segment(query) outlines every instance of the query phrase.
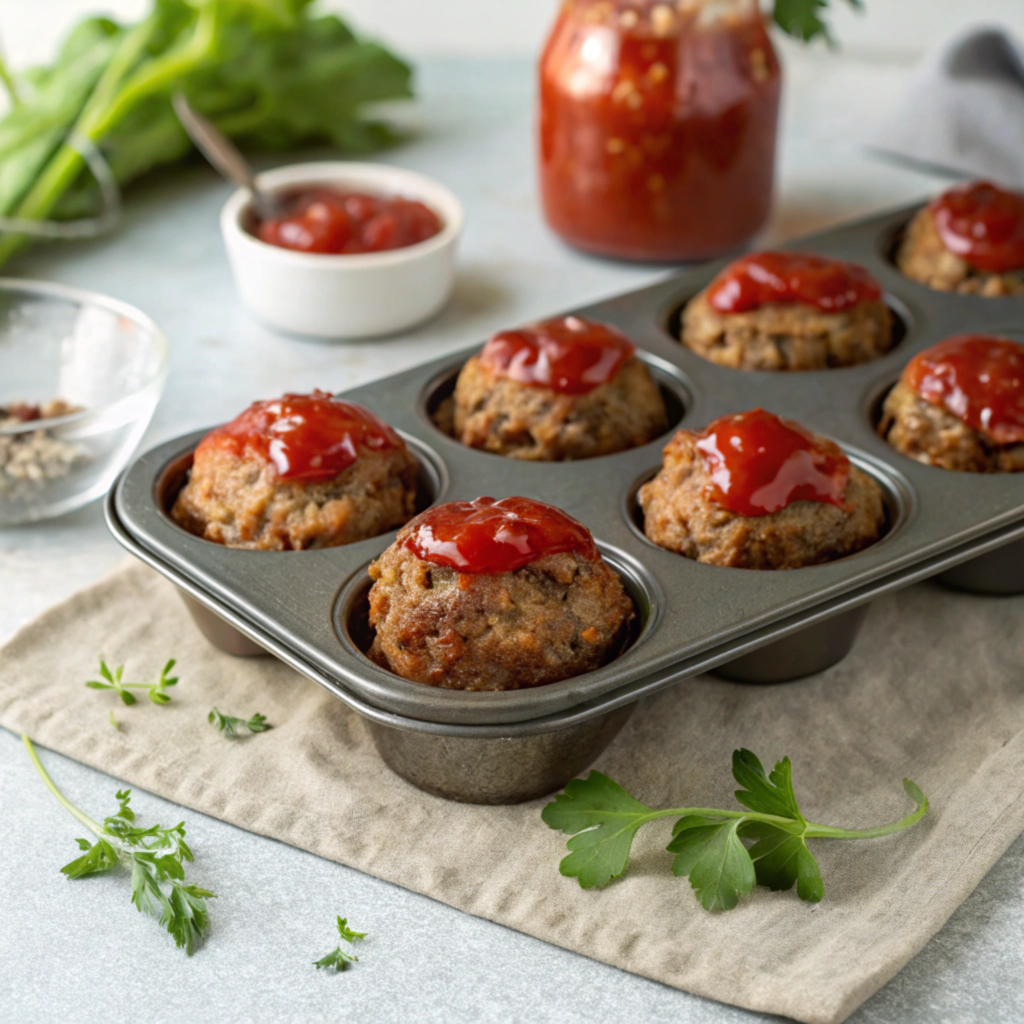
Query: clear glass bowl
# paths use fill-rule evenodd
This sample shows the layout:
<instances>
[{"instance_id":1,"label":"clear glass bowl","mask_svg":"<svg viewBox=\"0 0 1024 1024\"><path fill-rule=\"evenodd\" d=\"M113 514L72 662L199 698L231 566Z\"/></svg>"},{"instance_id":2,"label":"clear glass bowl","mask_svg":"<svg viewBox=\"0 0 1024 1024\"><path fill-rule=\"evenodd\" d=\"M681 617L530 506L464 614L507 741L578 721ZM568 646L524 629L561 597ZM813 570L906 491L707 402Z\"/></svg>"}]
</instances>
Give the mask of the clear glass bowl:
<instances>
[{"instance_id":1,"label":"clear glass bowl","mask_svg":"<svg viewBox=\"0 0 1024 1024\"><path fill-rule=\"evenodd\" d=\"M127 304L86 291L44 282L0 278L0 524L5 526L54 517L78 508L105 494L144 435L163 389L167 374L168 348L165 336L147 316ZM20 420L25 413L13 409L21 403L38 408L59 398L73 410L57 417Z\"/></svg>"}]
</instances>

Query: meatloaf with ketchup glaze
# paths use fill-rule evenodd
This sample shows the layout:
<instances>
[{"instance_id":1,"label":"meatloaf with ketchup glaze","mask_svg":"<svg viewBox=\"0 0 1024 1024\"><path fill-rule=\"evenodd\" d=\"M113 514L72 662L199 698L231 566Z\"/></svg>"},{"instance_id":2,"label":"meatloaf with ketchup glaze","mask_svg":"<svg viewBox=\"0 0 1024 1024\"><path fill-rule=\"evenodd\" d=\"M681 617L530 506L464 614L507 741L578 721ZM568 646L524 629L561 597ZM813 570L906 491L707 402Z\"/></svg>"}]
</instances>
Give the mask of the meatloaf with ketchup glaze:
<instances>
[{"instance_id":1,"label":"meatloaf with ketchup glaze","mask_svg":"<svg viewBox=\"0 0 1024 1024\"><path fill-rule=\"evenodd\" d=\"M198 445L189 478L170 511L176 522L199 537L230 547L266 550L294 550L337 546L369 538L406 523L415 514L417 463L398 434L366 408L315 390L311 395L288 394L277 400L257 402L232 422L209 433Z\"/></svg>"},{"instance_id":2,"label":"meatloaf with ketchup glaze","mask_svg":"<svg viewBox=\"0 0 1024 1024\"><path fill-rule=\"evenodd\" d=\"M703 431L680 430L665 447L663 465L658 475L640 489L638 500L643 511L645 534L657 545L704 563L746 569L793 569L822 563L857 552L878 540L885 529L885 511L880 484L850 464L838 445L761 409L718 419Z\"/></svg>"},{"instance_id":3,"label":"meatloaf with ketchup glaze","mask_svg":"<svg viewBox=\"0 0 1024 1024\"><path fill-rule=\"evenodd\" d=\"M1007 339L981 335L962 335L944 341L915 356L885 400L878 432L899 452L922 463L948 470L986 473L1024 471L1024 347Z\"/></svg>"},{"instance_id":4,"label":"meatloaf with ketchup glaze","mask_svg":"<svg viewBox=\"0 0 1024 1024\"><path fill-rule=\"evenodd\" d=\"M904 275L935 290L993 298L1024 295L1024 195L1001 189L989 182L975 182L949 190L917 213L909 225L897 251L896 263Z\"/></svg>"},{"instance_id":5,"label":"meatloaf with ketchup glaze","mask_svg":"<svg viewBox=\"0 0 1024 1024\"><path fill-rule=\"evenodd\" d=\"M562 511L528 498L514 497L497 501L487 498L438 506L420 515L400 531L396 541L370 566L369 621L376 634L368 656L405 679L445 688L468 690L508 690L544 685L596 669L616 657L627 643L634 607L617 574L603 561L588 530Z\"/></svg>"},{"instance_id":6,"label":"meatloaf with ketchup glaze","mask_svg":"<svg viewBox=\"0 0 1024 1024\"><path fill-rule=\"evenodd\" d=\"M866 270L856 265L811 254L796 252L765 252L743 257L728 266L686 306L683 314L681 341L703 358L729 368L751 370L813 370L857 365L880 357L893 345L893 317L883 299L881 286Z\"/></svg>"},{"instance_id":7,"label":"meatloaf with ketchup glaze","mask_svg":"<svg viewBox=\"0 0 1024 1024\"><path fill-rule=\"evenodd\" d=\"M461 371L455 388L452 433L464 445L523 460L557 461L587 458L617 452L647 443L667 430L667 415L662 395L643 362L635 356L635 347L624 335L605 325L573 316L545 321L520 330L497 333L479 354L469 359Z\"/></svg>"}]
</instances>

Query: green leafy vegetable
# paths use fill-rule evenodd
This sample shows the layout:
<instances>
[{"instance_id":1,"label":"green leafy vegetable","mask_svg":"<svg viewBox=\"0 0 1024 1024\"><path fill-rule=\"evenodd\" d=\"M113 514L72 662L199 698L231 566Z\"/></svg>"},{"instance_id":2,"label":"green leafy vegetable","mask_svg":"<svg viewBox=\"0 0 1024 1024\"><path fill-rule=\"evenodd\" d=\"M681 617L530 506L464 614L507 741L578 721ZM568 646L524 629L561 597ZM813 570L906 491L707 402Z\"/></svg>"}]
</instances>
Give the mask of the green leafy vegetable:
<instances>
[{"instance_id":1,"label":"green leafy vegetable","mask_svg":"<svg viewBox=\"0 0 1024 1024\"><path fill-rule=\"evenodd\" d=\"M114 714L112 709L109 714L109 722L115 729L120 730L121 726Z\"/></svg>"},{"instance_id":2,"label":"green leafy vegetable","mask_svg":"<svg viewBox=\"0 0 1024 1024\"><path fill-rule=\"evenodd\" d=\"M22 734L28 753L44 782L60 803L82 824L96 836L95 843L83 838L75 840L83 854L60 869L70 880L106 872L123 865L131 872L132 902L138 910L158 918L160 924L174 939L176 946L191 956L198 947L208 923L207 899L215 897L213 893L185 882L184 863L193 861L193 854L185 840L186 833L183 822L169 829L156 825L144 829L135 824L135 815L130 806L130 790L117 791L118 810L101 824L86 815L61 793L43 767L30 739Z\"/></svg>"},{"instance_id":3,"label":"green leafy vegetable","mask_svg":"<svg viewBox=\"0 0 1024 1024\"><path fill-rule=\"evenodd\" d=\"M788 34L804 41L809 41L820 35L831 45L833 41L828 27L820 15L828 8L830 0L774 0L773 20ZM863 10L862 0L846 0L850 7L857 10Z\"/></svg>"},{"instance_id":4,"label":"green leafy vegetable","mask_svg":"<svg viewBox=\"0 0 1024 1024\"><path fill-rule=\"evenodd\" d=\"M410 67L379 45L358 39L338 17L311 14L309 0L153 0L151 12L139 23L123 25L106 18L87 18L73 30L53 64L15 78L2 66L0 80L12 96L12 109L0 122L0 215L30 221L63 220L97 215L102 195L82 156L90 147L100 150L118 183L124 184L154 168L181 160L193 148L172 110L171 97L180 90L192 106L244 146L282 151L321 141L351 152L366 153L394 141L395 133L384 124L363 117L366 104L410 97ZM0 235L0 265L28 240L24 234Z\"/></svg>"},{"instance_id":5,"label":"green leafy vegetable","mask_svg":"<svg viewBox=\"0 0 1024 1024\"><path fill-rule=\"evenodd\" d=\"M324 968L332 968L337 972L346 970L351 962L358 962L358 957L346 951L339 945L336 949L319 960L314 962L317 969ZM353 931L347 926L347 919L337 916L337 929L343 941L353 944L362 940L366 934Z\"/></svg>"},{"instance_id":6,"label":"green leafy vegetable","mask_svg":"<svg viewBox=\"0 0 1024 1024\"><path fill-rule=\"evenodd\" d=\"M904 790L917 806L913 812L897 822L869 830L846 830L807 822L801 814L793 791L791 762L787 756L767 775L756 755L745 749L733 753L733 775L742 788L735 793L738 801L746 810L699 808L652 809L636 800L622 787L600 772L592 771L586 779L573 780L541 813L546 824L572 836L568 843L569 854L561 861L560 870L564 876L576 877L583 888L601 887L624 873L635 833L643 825L658 818L677 817L668 851L674 854L673 874L688 877L700 903L706 910L729 910L758 883L774 890L790 890L795 884L800 899L818 903L825 892L818 865L806 842L809 838L864 839L880 837L911 827L927 813L928 801L914 782L904 779Z\"/></svg>"},{"instance_id":7,"label":"green leafy vegetable","mask_svg":"<svg viewBox=\"0 0 1024 1024\"><path fill-rule=\"evenodd\" d=\"M244 728L250 733L260 733L268 730L273 727L267 723L264 715L257 713L247 720L222 714L215 706L208 715L208 721L228 738L236 738Z\"/></svg>"},{"instance_id":8,"label":"green leafy vegetable","mask_svg":"<svg viewBox=\"0 0 1024 1024\"><path fill-rule=\"evenodd\" d=\"M132 683L123 681L123 665L112 671L101 658L99 673L102 679L88 681L85 685L90 688L100 690L114 690L126 706L136 704L136 697L129 691L133 689L146 689L150 700L157 705L165 705L171 702L171 696L165 691L178 683L178 678L169 675L177 662L173 659L169 660L162 669L158 681L154 683ZM117 725L111 712L111 724Z\"/></svg>"}]
</instances>

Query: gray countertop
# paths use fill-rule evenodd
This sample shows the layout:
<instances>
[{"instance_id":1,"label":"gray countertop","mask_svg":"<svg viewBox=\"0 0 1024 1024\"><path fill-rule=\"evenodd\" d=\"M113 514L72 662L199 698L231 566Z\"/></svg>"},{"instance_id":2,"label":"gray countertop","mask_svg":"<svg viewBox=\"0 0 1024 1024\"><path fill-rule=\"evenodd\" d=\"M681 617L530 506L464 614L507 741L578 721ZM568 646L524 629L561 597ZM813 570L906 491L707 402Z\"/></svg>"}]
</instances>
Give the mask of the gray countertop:
<instances>
[{"instance_id":1,"label":"gray countertop","mask_svg":"<svg viewBox=\"0 0 1024 1024\"><path fill-rule=\"evenodd\" d=\"M314 856L138 792L134 804L149 822L186 820L197 863L194 877L217 893L208 943L188 961L156 926L133 911L123 876L67 882L57 872L74 855L79 826L59 808L40 782L16 737L0 730L0 807L8 846L0 865L0 892L5 896L0 941L0 1017L5 1021L93 1021L127 1016L157 1021L305 1021L337 1016L370 1021L587 1021L609 1019L722 1023L771 1019L688 995L585 959ZM527 63L436 59L423 64L420 104L404 117L418 130L411 143L384 156L442 179L464 199L469 219L456 298L440 317L409 336L361 345L330 345L277 337L254 322L236 303L216 228L216 214L228 190L198 163L163 173L131 190L124 230L104 242L35 249L8 270L100 290L143 307L171 337L172 375L146 444L224 419L258 396L318 386L340 390L483 338L495 328L649 282L664 270L587 259L564 249L545 231L536 208L531 140L532 76ZM901 63L811 54L791 57L778 208L765 239L784 238L915 198L935 188L941 179L871 160L856 147L853 132L876 98L902 86L907 70ZM920 955L851 1019L860 1023L1018 1021L1023 1020L1024 842L1021 838ZM121 556L94 506L49 524L0 532L0 638L113 565ZM44 750L44 761L68 796L94 816L113 811L116 780ZM340 977L313 970L311 962L336 945L332 922L338 912L368 934L358 965Z\"/></svg>"}]
</instances>

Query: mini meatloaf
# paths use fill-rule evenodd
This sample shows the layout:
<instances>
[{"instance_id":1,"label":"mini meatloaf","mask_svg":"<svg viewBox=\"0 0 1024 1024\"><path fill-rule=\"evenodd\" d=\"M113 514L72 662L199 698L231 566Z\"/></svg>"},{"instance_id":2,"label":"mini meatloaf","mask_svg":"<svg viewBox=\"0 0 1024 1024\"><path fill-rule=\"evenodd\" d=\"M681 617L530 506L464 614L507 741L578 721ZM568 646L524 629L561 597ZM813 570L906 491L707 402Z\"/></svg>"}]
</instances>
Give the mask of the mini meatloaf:
<instances>
[{"instance_id":1,"label":"mini meatloaf","mask_svg":"<svg viewBox=\"0 0 1024 1024\"><path fill-rule=\"evenodd\" d=\"M513 458L543 461L574 460L604 455L643 445L668 430L665 403L645 364L635 356L635 347L625 336L605 325L573 317L563 317L494 336L479 355L470 358L461 371L455 388L452 433L464 445Z\"/></svg>"},{"instance_id":2,"label":"mini meatloaf","mask_svg":"<svg viewBox=\"0 0 1024 1024\"><path fill-rule=\"evenodd\" d=\"M199 537L230 547L264 550L294 550L338 546L369 538L406 523L415 513L417 464L399 435L365 407L335 399L316 390L310 395L287 394L279 400L257 402L232 422L209 433L197 446L189 479L175 501L170 515L182 526Z\"/></svg>"},{"instance_id":3,"label":"mini meatloaf","mask_svg":"<svg viewBox=\"0 0 1024 1024\"><path fill-rule=\"evenodd\" d=\"M685 345L707 360L736 370L813 370L857 365L877 358L890 350L894 341L893 315L883 300L881 286L866 270L856 265L811 254L796 252L762 252L738 259L724 270L686 306L682 317L681 339Z\"/></svg>"},{"instance_id":4,"label":"mini meatloaf","mask_svg":"<svg viewBox=\"0 0 1024 1024\"><path fill-rule=\"evenodd\" d=\"M477 691L510 690L544 685L597 669L617 656L628 642L635 611L619 577L602 559L588 530L559 510L531 499L514 497L498 501L488 498L437 506L413 520L370 568L369 621L376 635L368 655L381 666L409 680L444 688Z\"/></svg>"},{"instance_id":5,"label":"mini meatloaf","mask_svg":"<svg viewBox=\"0 0 1024 1024\"><path fill-rule=\"evenodd\" d=\"M986 182L976 182L950 190L919 211L909 225L897 250L896 263L904 275L933 289L992 298L1024 295L1024 195L1006 191Z\"/></svg>"},{"instance_id":6,"label":"mini meatloaf","mask_svg":"<svg viewBox=\"0 0 1024 1024\"><path fill-rule=\"evenodd\" d=\"M915 356L885 400L878 429L881 436L899 452L922 463L948 470L984 473L1024 471L1024 347L1007 339L978 335L952 337Z\"/></svg>"},{"instance_id":7,"label":"mini meatloaf","mask_svg":"<svg viewBox=\"0 0 1024 1024\"><path fill-rule=\"evenodd\" d=\"M643 512L645 533L654 544L698 561L721 566L752 569L792 569L824 563L857 552L878 540L885 529L886 519L882 490L876 481L852 465L836 445L793 422L759 410L718 419L703 431L680 430L664 449L662 470L640 489L638 499Z\"/></svg>"}]
</instances>

